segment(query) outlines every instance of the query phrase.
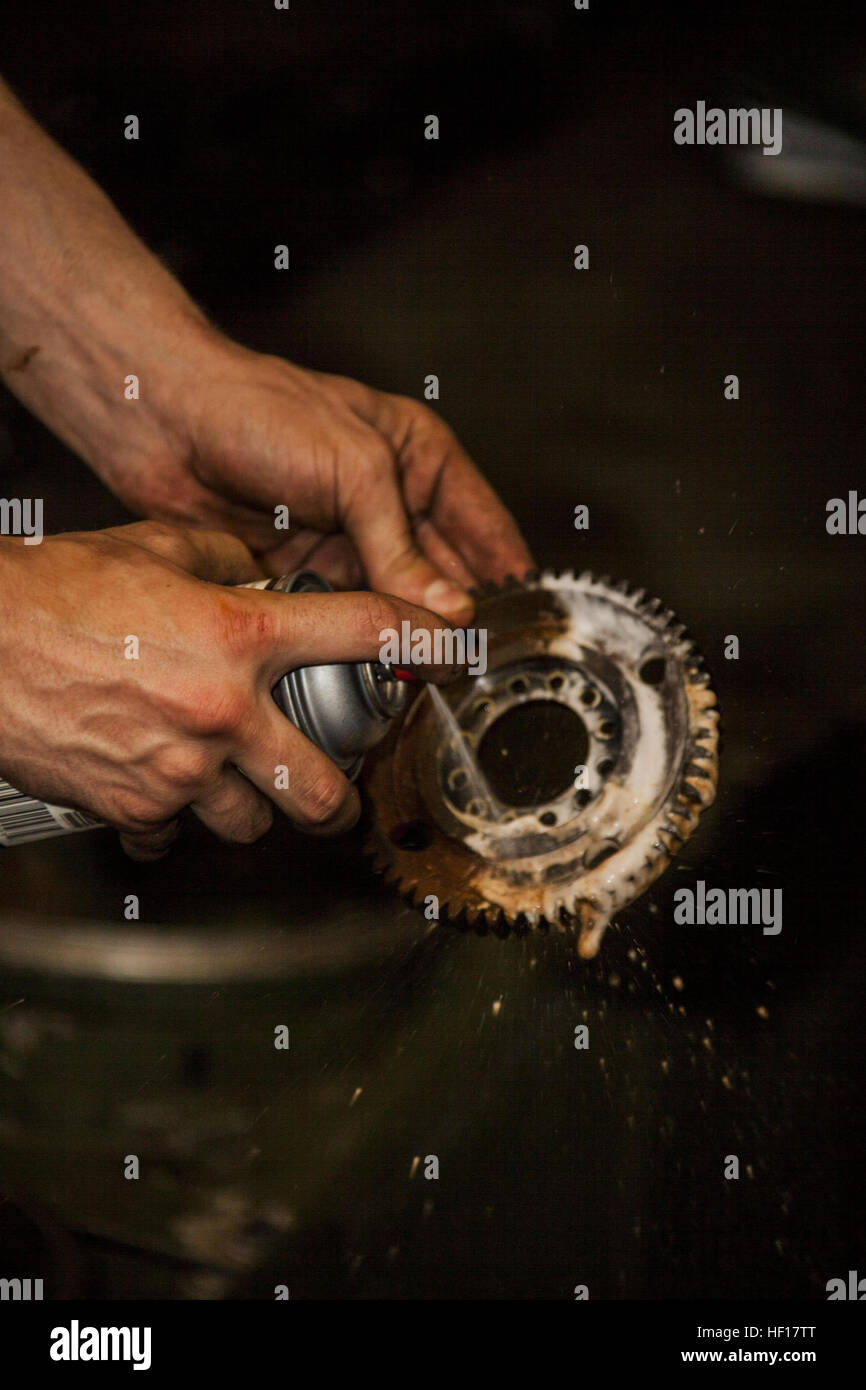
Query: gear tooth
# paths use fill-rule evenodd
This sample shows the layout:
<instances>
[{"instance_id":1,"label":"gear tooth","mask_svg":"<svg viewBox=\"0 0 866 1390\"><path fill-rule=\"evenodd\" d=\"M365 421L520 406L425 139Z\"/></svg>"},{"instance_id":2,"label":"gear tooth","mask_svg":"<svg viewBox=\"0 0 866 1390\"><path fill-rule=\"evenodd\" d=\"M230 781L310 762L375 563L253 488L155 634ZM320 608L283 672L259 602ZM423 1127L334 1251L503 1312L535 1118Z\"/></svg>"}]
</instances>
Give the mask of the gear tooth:
<instances>
[{"instance_id":1,"label":"gear tooth","mask_svg":"<svg viewBox=\"0 0 866 1390\"><path fill-rule=\"evenodd\" d=\"M509 935L511 931L511 925L507 917L504 912L500 911L493 919L490 925L490 929L498 938L503 939ZM522 917L525 920L525 914L519 914L517 921L519 922ZM523 927L521 932L525 934L527 928ZM522 929L517 928L518 932Z\"/></svg>"},{"instance_id":2,"label":"gear tooth","mask_svg":"<svg viewBox=\"0 0 866 1390\"><path fill-rule=\"evenodd\" d=\"M401 892L406 896L412 907L417 909L424 905L427 894L419 883L409 880L404 880L401 884Z\"/></svg>"},{"instance_id":3,"label":"gear tooth","mask_svg":"<svg viewBox=\"0 0 866 1390\"><path fill-rule=\"evenodd\" d=\"M483 910L477 905L463 902L459 908L459 914L466 926L470 929L476 929L479 918L483 915Z\"/></svg>"},{"instance_id":4,"label":"gear tooth","mask_svg":"<svg viewBox=\"0 0 866 1390\"><path fill-rule=\"evenodd\" d=\"M479 909L470 922L467 914L467 924L478 936L487 936L489 925L487 914L484 909Z\"/></svg>"},{"instance_id":5,"label":"gear tooth","mask_svg":"<svg viewBox=\"0 0 866 1390\"><path fill-rule=\"evenodd\" d=\"M465 931L466 927L465 915L460 905L456 905L450 901L444 902L440 902L439 910L440 916L440 920L446 921L460 931Z\"/></svg>"},{"instance_id":6,"label":"gear tooth","mask_svg":"<svg viewBox=\"0 0 866 1390\"><path fill-rule=\"evenodd\" d=\"M543 911L539 909L531 909L525 915L527 932L533 932L544 931L546 928L546 920Z\"/></svg>"},{"instance_id":7,"label":"gear tooth","mask_svg":"<svg viewBox=\"0 0 866 1390\"><path fill-rule=\"evenodd\" d=\"M571 933L574 929L574 904L561 899L557 904L554 925L557 931L561 933Z\"/></svg>"},{"instance_id":8,"label":"gear tooth","mask_svg":"<svg viewBox=\"0 0 866 1390\"><path fill-rule=\"evenodd\" d=\"M543 570L540 576L540 582L543 588L544 587L552 583L560 578L560 575L553 569L548 568Z\"/></svg>"}]
</instances>

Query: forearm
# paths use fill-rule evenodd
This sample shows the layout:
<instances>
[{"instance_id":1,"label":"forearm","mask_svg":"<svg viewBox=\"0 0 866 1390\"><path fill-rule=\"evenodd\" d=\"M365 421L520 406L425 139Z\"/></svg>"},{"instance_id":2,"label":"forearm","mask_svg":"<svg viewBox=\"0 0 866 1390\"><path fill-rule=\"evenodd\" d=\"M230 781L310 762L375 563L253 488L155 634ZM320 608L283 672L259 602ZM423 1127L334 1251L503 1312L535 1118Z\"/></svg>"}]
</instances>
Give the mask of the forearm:
<instances>
[{"instance_id":1,"label":"forearm","mask_svg":"<svg viewBox=\"0 0 866 1390\"><path fill-rule=\"evenodd\" d=\"M167 421L176 413L168 395L188 388L194 375L197 344L209 331L206 320L177 282L133 234L111 203L79 166L40 129L0 81L0 189L4 214L0 223L0 372L10 389L113 487L120 472L146 468L158 443L164 451ZM140 380L138 401L126 399L124 381L132 373Z\"/></svg>"}]
</instances>

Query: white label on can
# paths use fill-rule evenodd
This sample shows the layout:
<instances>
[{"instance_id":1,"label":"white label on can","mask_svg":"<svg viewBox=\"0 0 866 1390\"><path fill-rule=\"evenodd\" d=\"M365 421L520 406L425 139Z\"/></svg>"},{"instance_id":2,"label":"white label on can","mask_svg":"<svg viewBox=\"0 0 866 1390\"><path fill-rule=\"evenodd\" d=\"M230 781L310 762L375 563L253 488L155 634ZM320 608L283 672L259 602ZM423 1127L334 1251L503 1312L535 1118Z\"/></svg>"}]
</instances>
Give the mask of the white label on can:
<instances>
[{"instance_id":1,"label":"white label on can","mask_svg":"<svg viewBox=\"0 0 866 1390\"><path fill-rule=\"evenodd\" d=\"M43 802L24 794L0 779L0 845L10 847L27 842L96 828L105 824L97 819L77 810Z\"/></svg>"}]
</instances>

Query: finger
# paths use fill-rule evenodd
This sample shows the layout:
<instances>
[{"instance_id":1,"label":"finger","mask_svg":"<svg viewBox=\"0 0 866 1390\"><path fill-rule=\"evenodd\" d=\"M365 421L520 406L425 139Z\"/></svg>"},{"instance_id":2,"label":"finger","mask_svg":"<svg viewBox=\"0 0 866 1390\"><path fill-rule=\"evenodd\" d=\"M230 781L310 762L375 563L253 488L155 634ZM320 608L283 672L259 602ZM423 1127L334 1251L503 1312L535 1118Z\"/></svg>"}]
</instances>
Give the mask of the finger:
<instances>
[{"instance_id":1,"label":"finger","mask_svg":"<svg viewBox=\"0 0 866 1390\"><path fill-rule=\"evenodd\" d=\"M501 582L509 573L521 577L533 567L533 559L513 517L473 463L451 430L434 412L410 398L371 392L372 421L392 443L401 469L407 508L410 515L427 514L439 533L479 578Z\"/></svg>"},{"instance_id":2,"label":"finger","mask_svg":"<svg viewBox=\"0 0 866 1390\"><path fill-rule=\"evenodd\" d=\"M270 591L235 589L225 591L224 601L232 604L234 618L239 605L249 610L246 622L233 624L245 632L245 642L258 642L260 670L270 689L286 671L307 665L382 659L386 644L410 645L411 650L401 654L426 680L447 681L460 667L445 658L452 654L452 644L444 635L452 631L441 617L392 595L373 593L310 593L288 594Z\"/></svg>"},{"instance_id":3,"label":"finger","mask_svg":"<svg viewBox=\"0 0 866 1390\"><path fill-rule=\"evenodd\" d=\"M325 537L320 540L308 557L308 564L338 589L358 590L365 584L364 568L357 551L351 540L347 536L335 535Z\"/></svg>"},{"instance_id":4,"label":"finger","mask_svg":"<svg viewBox=\"0 0 866 1390\"><path fill-rule=\"evenodd\" d=\"M469 621L474 605L463 589L444 577L426 557L416 543L402 493L395 463L385 442L380 437L358 472L350 492L341 509L343 524L357 547L371 587L382 592L393 593L430 608L456 622Z\"/></svg>"},{"instance_id":5,"label":"finger","mask_svg":"<svg viewBox=\"0 0 866 1390\"><path fill-rule=\"evenodd\" d=\"M111 529L108 533L125 542L157 555L202 580L223 584L237 584L262 577L262 569L245 544L236 537L220 531L187 527L180 527L158 522L143 522Z\"/></svg>"},{"instance_id":6,"label":"finger","mask_svg":"<svg viewBox=\"0 0 866 1390\"><path fill-rule=\"evenodd\" d=\"M326 755L306 738L279 710L273 701L269 699L270 709L265 709L254 739L238 754L237 762L245 776L291 820L306 833L329 835L342 833L354 826L360 812L360 798L355 787Z\"/></svg>"},{"instance_id":7,"label":"finger","mask_svg":"<svg viewBox=\"0 0 866 1390\"><path fill-rule=\"evenodd\" d=\"M414 527L416 538L422 550L436 567L455 581L468 589L478 582L479 577L473 574L460 556L440 535L433 523L426 517L416 518Z\"/></svg>"},{"instance_id":8,"label":"finger","mask_svg":"<svg viewBox=\"0 0 866 1390\"><path fill-rule=\"evenodd\" d=\"M187 531L187 540L190 548L188 562L183 567L200 579L223 585L238 584L264 577L264 572L260 564L243 542L236 536L217 531L194 528Z\"/></svg>"},{"instance_id":9,"label":"finger","mask_svg":"<svg viewBox=\"0 0 866 1390\"><path fill-rule=\"evenodd\" d=\"M270 802L233 767L227 765L222 773L191 804L191 809L207 827L223 840L245 844L254 842L267 832L274 820Z\"/></svg>"},{"instance_id":10,"label":"finger","mask_svg":"<svg viewBox=\"0 0 866 1390\"><path fill-rule=\"evenodd\" d=\"M257 557L266 574L271 577L278 577L309 566L308 561L310 555L321 539L321 533L312 529L304 528L281 540L275 545L260 553Z\"/></svg>"},{"instance_id":11,"label":"finger","mask_svg":"<svg viewBox=\"0 0 866 1390\"><path fill-rule=\"evenodd\" d=\"M163 857L177 838L180 828L179 820L175 818L158 825L140 830L120 830L120 844L129 857L139 862L153 862Z\"/></svg>"},{"instance_id":12,"label":"finger","mask_svg":"<svg viewBox=\"0 0 866 1390\"><path fill-rule=\"evenodd\" d=\"M347 537L339 535L323 536L313 531L304 531L305 543L302 551L292 542L285 541L259 557L262 566L269 575L278 577L300 568L312 568L336 587L344 589L359 589L364 583L363 567L354 546Z\"/></svg>"}]
</instances>

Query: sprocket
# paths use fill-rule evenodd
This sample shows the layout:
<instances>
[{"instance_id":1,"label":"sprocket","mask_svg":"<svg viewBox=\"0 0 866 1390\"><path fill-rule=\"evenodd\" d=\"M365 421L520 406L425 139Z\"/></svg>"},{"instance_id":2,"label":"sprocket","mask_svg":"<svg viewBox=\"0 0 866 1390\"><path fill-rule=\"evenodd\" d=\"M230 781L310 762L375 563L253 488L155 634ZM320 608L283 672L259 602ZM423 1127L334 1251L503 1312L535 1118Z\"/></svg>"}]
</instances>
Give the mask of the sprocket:
<instances>
[{"instance_id":1,"label":"sprocket","mask_svg":"<svg viewBox=\"0 0 866 1390\"><path fill-rule=\"evenodd\" d=\"M625 582L548 572L478 591L475 628L487 631L487 671L441 688L451 718L443 719L427 687L368 759L364 779L375 822L367 845L377 867L417 907L434 898L440 918L499 934L525 929L577 931L580 955L594 957L610 919L655 880L697 825L700 813L714 798L717 783L718 709L702 659L671 612ZM458 745L462 738L472 757L468 761ZM473 765L481 766L482 782L472 776Z\"/></svg>"}]
</instances>

